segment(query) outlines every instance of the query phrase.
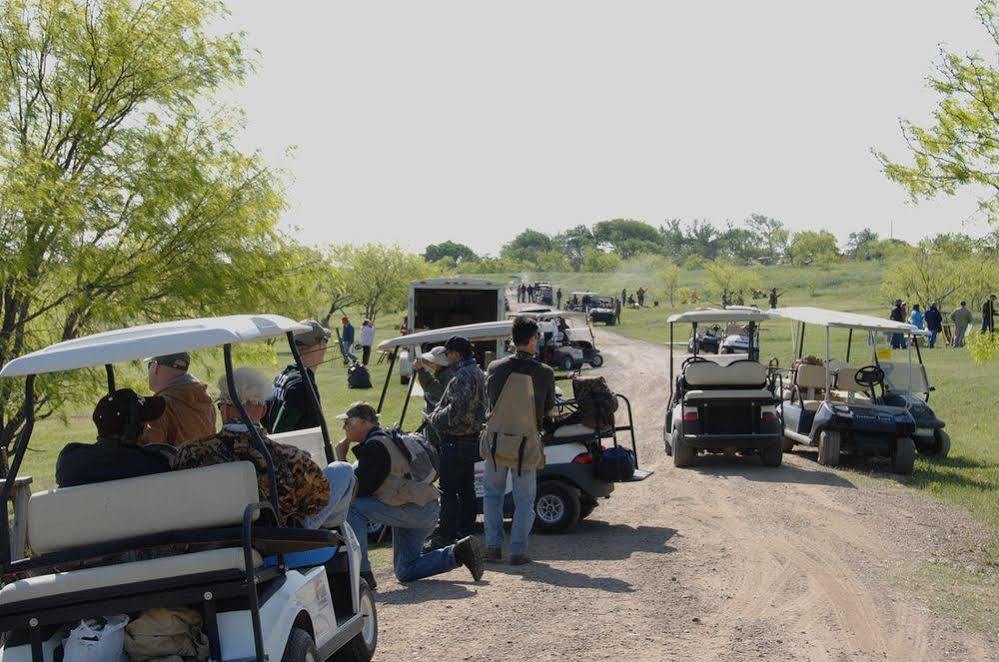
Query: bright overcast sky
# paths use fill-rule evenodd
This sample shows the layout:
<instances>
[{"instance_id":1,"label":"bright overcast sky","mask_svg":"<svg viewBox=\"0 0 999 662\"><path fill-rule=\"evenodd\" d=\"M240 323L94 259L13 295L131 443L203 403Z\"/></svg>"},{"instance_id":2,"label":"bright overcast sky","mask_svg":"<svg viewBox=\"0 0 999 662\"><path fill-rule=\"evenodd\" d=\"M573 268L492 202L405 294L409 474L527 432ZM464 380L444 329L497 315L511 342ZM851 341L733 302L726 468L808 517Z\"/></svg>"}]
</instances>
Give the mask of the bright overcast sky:
<instances>
[{"instance_id":1,"label":"bright overcast sky","mask_svg":"<svg viewBox=\"0 0 999 662\"><path fill-rule=\"evenodd\" d=\"M411 1L353 2L231 0L226 29L247 31L248 43L261 51L259 68L235 98L247 112L246 148L260 148L270 161L293 173L286 223L301 227L305 241L392 241L420 251L426 244L452 238L488 254L527 227L550 233L611 218L637 218L656 225L671 217L739 221L755 211L779 218L793 228L828 229L840 237L867 226L911 241L939 231L982 232L983 223L965 224L975 209L970 196L911 206L901 188L882 177L870 147L905 156L897 118L927 119L935 98L924 86L941 41L962 52L987 46L972 0L848 0L836 3L765 0L468 2Z\"/></svg>"}]
</instances>

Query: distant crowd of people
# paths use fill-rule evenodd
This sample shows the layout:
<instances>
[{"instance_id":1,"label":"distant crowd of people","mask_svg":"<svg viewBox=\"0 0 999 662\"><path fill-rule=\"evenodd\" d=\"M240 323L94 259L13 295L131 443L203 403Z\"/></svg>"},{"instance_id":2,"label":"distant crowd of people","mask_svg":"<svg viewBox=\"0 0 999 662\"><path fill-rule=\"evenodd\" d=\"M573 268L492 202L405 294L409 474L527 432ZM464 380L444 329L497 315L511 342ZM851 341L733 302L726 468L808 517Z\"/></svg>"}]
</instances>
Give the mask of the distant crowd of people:
<instances>
[{"instance_id":1,"label":"distant crowd of people","mask_svg":"<svg viewBox=\"0 0 999 662\"><path fill-rule=\"evenodd\" d=\"M940 334L944 333L953 348L960 348L965 346L966 333L973 323L973 314L966 301L962 300L959 306L950 313L949 319L955 329L952 339L949 333L950 329L944 325L944 314L936 302L931 303L924 313L919 303L912 305L911 311L908 310L907 303L901 299L896 299L889 315L889 320L910 324L917 328L928 332L927 348L935 348ZM982 305L981 333L995 333L996 305L996 294L991 294ZM891 334L891 347L897 349L906 348L907 342L903 334Z\"/></svg>"}]
</instances>

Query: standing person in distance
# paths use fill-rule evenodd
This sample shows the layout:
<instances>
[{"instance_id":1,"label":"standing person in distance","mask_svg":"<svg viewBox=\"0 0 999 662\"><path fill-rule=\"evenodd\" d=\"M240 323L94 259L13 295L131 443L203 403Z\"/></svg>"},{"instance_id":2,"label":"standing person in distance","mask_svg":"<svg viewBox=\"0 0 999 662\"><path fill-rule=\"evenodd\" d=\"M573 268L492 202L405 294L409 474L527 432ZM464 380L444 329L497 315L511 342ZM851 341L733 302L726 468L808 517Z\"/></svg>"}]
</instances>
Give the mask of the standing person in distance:
<instances>
[{"instance_id":1,"label":"standing person in distance","mask_svg":"<svg viewBox=\"0 0 999 662\"><path fill-rule=\"evenodd\" d=\"M996 307L996 295L992 294L985 302L983 305L982 312L983 315L981 331L983 334L987 332L991 333L995 333L995 318L997 314Z\"/></svg>"},{"instance_id":2,"label":"standing person in distance","mask_svg":"<svg viewBox=\"0 0 999 662\"><path fill-rule=\"evenodd\" d=\"M938 334L942 331L942 325L943 317L939 310L937 303L933 302L926 312L924 318L927 329L930 333L928 344L928 348L934 348Z\"/></svg>"},{"instance_id":3,"label":"standing person in distance","mask_svg":"<svg viewBox=\"0 0 999 662\"><path fill-rule=\"evenodd\" d=\"M556 292L556 308L561 310L562 303L563 293L560 287Z\"/></svg>"},{"instance_id":4,"label":"standing person in distance","mask_svg":"<svg viewBox=\"0 0 999 662\"><path fill-rule=\"evenodd\" d=\"M485 462L484 526L486 541L486 560L500 561L502 557L503 527L503 504L508 476L512 479L514 508L509 551L510 565L523 565L531 562L528 552L528 539L534 520L534 507L537 485L537 470L544 465L544 453L540 438L543 418L555 406L554 370L535 359L539 333L538 324L531 318L517 317L512 325L512 337L517 354L491 362L485 380L490 416L480 442L480 452ZM510 447L505 441L513 440L514 446Z\"/></svg>"},{"instance_id":5,"label":"standing person in distance","mask_svg":"<svg viewBox=\"0 0 999 662\"><path fill-rule=\"evenodd\" d=\"M292 363L279 375L273 380L273 392L262 425L272 434L321 426L318 413L314 411L306 383L296 363ZM315 384L315 370L324 362L330 331L314 320L305 320L300 323L310 327L310 331L295 336L294 342L300 354L310 380ZM319 395L317 386L315 395Z\"/></svg>"},{"instance_id":6,"label":"standing person in distance","mask_svg":"<svg viewBox=\"0 0 999 662\"><path fill-rule=\"evenodd\" d=\"M960 307L952 312L950 318L955 326L955 335L953 348L959 348L964 346L964 339L967 329L973 323L973 315L971 311L967 306L967 301L960 301Z\"/></svg>"},{"instance_id":7,"label":"standing person in distance","mask_svg":"<svg viewBox=\"0 0 999 662\"><path fill-rule=\"evenodd\" d=\"M920 304L914 304L910 316L910 324L918 329L922 330L924 327L924 316L921 310Z\"/></svg>"},{"instance_id":8,"label":"standing person in distance","mask_svg":"<svg viewBox=\"0 0 999 662\"><path fill-rule=\"evenodd\" d=\"M438 346L425 353L415 361L413 367L418 381L424 393L425 413L425 418L429 418L430 414L434 411L441 400L453 374L445 347ZM438 450L440 440L434 428L425 422L423 426L427 438Z\"/></svg>"},{"instance_id":9,"label":"standing person in distance","mask_svg":"<svg viewBox=\"0 0 999 662\"><path fill-rule=\"evenodd\" d=\"M889 315L889 319L893 321L905 323L907 321L906 318L904 303L901 299L896 299ZM896 349L905 348L906 344L902 333L891 333L891 348Z\"/></svg>"},{"instance_id":10,"label":"standing person in distance","mask_svg":"<svg viewBox=\"0 0 999 662\"><path fill-rule=\"evenodd\" d=\"M353 345L355 341L355 330L348 317L344 315L341 319L342 327L340 339L341 339L344 365L348 365L351 363L357 363L358 359L352 352Z\"/></svg>"},{"instance_id":11,"label":"standing person in distance","mask_svg":"<svg viewBox=\"0 0 999 662\"><path fill-rule=\"evenodd\" d=\"M367 366L369 362L373 344L375 339L376 329L372 322L368 319L364 319L360 331L360 343L362 347L362 365Z\"/></svg>"}]
</instances>

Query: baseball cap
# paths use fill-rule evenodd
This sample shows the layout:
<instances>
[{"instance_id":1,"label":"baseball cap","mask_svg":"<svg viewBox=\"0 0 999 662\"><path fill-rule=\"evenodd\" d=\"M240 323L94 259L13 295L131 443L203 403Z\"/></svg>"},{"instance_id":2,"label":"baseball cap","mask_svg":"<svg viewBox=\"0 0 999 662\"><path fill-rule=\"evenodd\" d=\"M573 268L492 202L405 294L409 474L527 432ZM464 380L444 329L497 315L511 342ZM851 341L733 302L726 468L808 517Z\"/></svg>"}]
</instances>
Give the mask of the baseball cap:
<instances>
[{"instance_id":1,"label":"baseball cap","mask_svg":"<svg viewBox=\"0 0 999 662\"><path fill-rule=\"evenodd\" d=\"M462 336L453 336L447 340L444 347L447 352L457 352L465 356L469 355L473 353L473 348L471 342L466 338Z\"/></svg>"},{"instance_id":2,"label":"baseball cap","mask_svg":"<svg viewBox=\"0 0 999 662\"><path fill-rule=\"evenodd\" d=\"M107 437L120 435L124 433L129 422L130 408L135 407L138 423L146 422L158 419L165 411L165 399L157 396L142 397L130 389L120 389L111 394L107 394L99 400L92 414L92 419L97 428L99 436Z\"/></svg>"},{"instance_id":3,"label":"baseball cap","mask_svg":"<svg viewBox=\"0 0 999 662\"><path fill-rule=\"evenodd\" d=\"M328 340L331 334L329 330L322 326L317 320L302 320L300 323L310 327L310 330L296 335L295 340L296 345L303 346L311 346L316 344L323 340Z\"/></svg>"},{"instance_id":4,"label":"baseball cap","mask_svg":"<svg viewBox=\"0 0 999 662\"><path fill-rule=\"evenodd\" d=\"M446 356L447 351L444 346L438 346L423 354L420 356L424 361L441 366L446 366L451 365Z\"/></svg>"},{"instance_id":5,"label":"baseball cap","mask_svg":"<svg viewBox=\"0 0 999 662\"><path fill-rule=\"evenodd\" d=\"M190 353L184 352L180 352L171 354L157 356L149 359L157 364L173 368L179 370L184 371L188 371L191 361Z\"/></svg>"},{"instance_id":6,"label":"baseball cap","mask_svg":"<svg viewBox=\"0 0 999 662\"><path fill-rule=\"evenodd\" d=\"M376 424L378 423L378 415L374 408L369 404L365 402L355 402L342 414L335 416L339 420L345 420L349 418L358 418Z\"/></svg>"}]
</instances>

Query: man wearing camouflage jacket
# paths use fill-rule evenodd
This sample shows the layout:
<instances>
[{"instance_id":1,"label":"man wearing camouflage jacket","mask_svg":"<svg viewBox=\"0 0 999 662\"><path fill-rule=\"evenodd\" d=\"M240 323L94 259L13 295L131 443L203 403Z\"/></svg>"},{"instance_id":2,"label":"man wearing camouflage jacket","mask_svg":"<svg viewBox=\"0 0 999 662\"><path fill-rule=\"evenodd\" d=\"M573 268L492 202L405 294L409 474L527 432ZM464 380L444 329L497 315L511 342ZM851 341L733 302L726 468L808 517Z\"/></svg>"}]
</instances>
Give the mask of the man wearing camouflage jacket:
<instances>
[{"instance_id":1,"label":"man wearing camouflage jacket","mask_svg":"<svg viewBox=\"0 0 999 662\"><path fill-rule=\"evenodd\" d=\"M428 424L433 427L440 439L440 475L441 503L440 523L437 542L449 543L472 533L477 513L474 480L474 466L478 459L478 440L486 418L486 403L484 375L475 360L472 344L464 337L456 336L449 339L444 347L454 374L437 406L428 417Z\"/></svg>"}]
</instances>

